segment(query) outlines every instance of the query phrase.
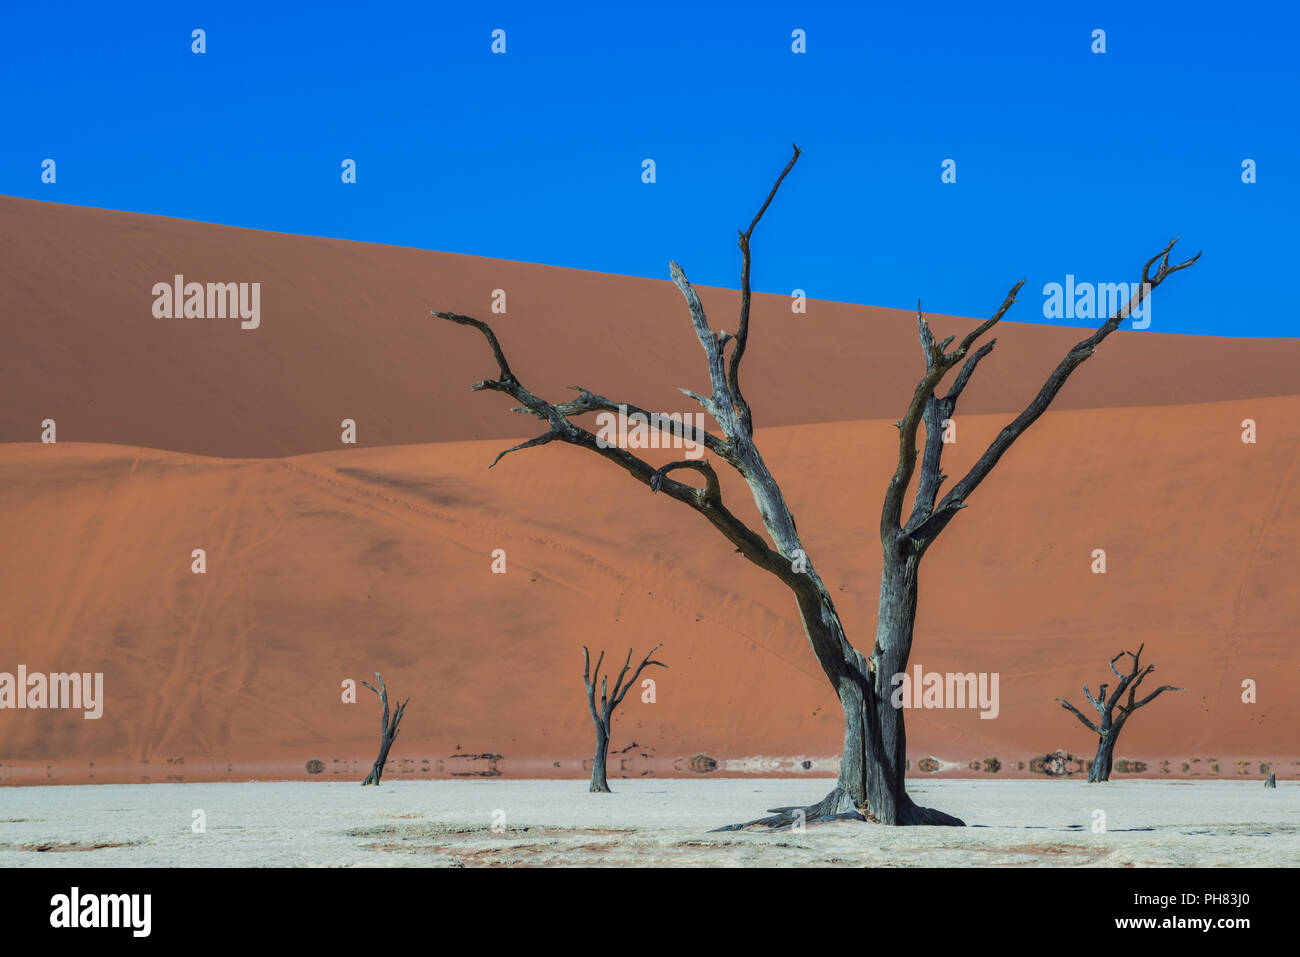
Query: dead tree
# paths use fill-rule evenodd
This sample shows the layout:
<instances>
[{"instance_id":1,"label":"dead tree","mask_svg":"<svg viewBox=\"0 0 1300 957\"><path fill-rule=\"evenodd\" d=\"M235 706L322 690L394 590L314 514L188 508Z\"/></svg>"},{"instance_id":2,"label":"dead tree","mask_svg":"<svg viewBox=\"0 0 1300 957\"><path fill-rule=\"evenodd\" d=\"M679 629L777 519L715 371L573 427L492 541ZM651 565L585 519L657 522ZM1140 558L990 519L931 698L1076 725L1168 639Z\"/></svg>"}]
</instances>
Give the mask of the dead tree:
<instances>
[{"instance_id":1,"label":"dead tree","mask_svg":"<svg viewBox=\"0 0 1300 957\"><path fill-rule=\"evenodd\" d=\"M363 680L362 684L377 694L381 699L383 710L381 725L381 745L379 753L369 774L363 782L363 786L379 784L393 742L398 733L398 727L410 697L400 703L390 719L389 706L386 687L380 674L376 671L375 675L379 683L378 689Z\"/></svg>"},{"instance_id":2,"label":"dead tree","mask_svg":"<svg viewBox=\"0 0 1300 957\"><path fill-rule=\"evenodd\" d=\"M951 416L978 363L989 354L996 340L976 344L1008 311L1024 282L1016 283L992 317L979 324L949 352L954 336L937 343L918 307L917 325L925 368L900 422L898 463L885 494L880 524L883 564L875 639L867 656L848 642L832 598L797 531L793 514L756 445L751 411L738 376L747 345L751 304L750 242L753 231L800 154L798 147L748 228L738 235L742 259L739 315L735 335L710 329L702 302L678 263L670 262L670 274L683 296L707 362L711 391L706 395L680 390L703 407L720 427L721 436L670 418L654 417L636 405L574 386L578 398L555 404L532 393L514 373L492 328L477 318L434 310L433 316L478 329L489 343L499 370L497 377L477 382L470 389L504 392L523 404L515 410L546 422L546 432L499 454L493 465L508 453L559 441L590 450L628 472L637 481L695 510L723 534L743 556L792 590L810 646L839 700L846 720L837 786L821 801L809 807L773 809L773 816L739 825L787 826L802 816L809 822L845 816L888 824L962 824L954 817L914 805L904 789L906 754L903 713L891 705L891 677L905 671L912 644L920 560L1015 441L1042 415L1070 375L1162 281L1199 259L1170 265L1171 242L1144 265L1136 292L1102 326L1070 349L1023 412L1001 431L966 475L940 498L943 421ZM619 412L639 413L669 435L702 444L715 459L734 469L748 485L770 542L726 507L715 467L706 459L673 462L657 469L629 451L603 441L573 420L589 412ZM905 517L902 508L917 465L917 435L923 421L927 431L913 508ZM691 469L703 476L703 488L672 479L669 473ZM935 391L954 368L957 372L947 392Z\"/></svg>"},{"instance_id":3,"label":"dead tree","mask_svg":"<svg viewBox=\"0 0 1300 957\"><path fill-rule=\"evenodd\" d=\"M1090 730L1099 735L1097 755L1090 767L1088 779L1090 783L1108 781L1112 770L1115 745L1121 729L1134 711L1148 703L1167 690L1184 690L1171 686L1162 686L1141 700L1136 700L1136 690L1146 676L1154 671L1154 664L1141 667L1139 659L1145 644L1141 644L1137 653L1122 651L1110 660L1110 668L1119 681L1111 695L1107 698L1107 684L1100 684L1097 696L1093 697L1087 685L1084 686L1085 696L1099 715L1099 723L1095 723L1064 699L1056 698L1064 708L1072 713ZM1127 674L1121 675L1114 663L1126 654L1132 658L1132 670ZM1127 689L1129 695L1127 704L1121 703L1121 697ZM1118 706L1119 714L1114 714Z\"/></svg>"},{"instance_id":4,"label":"dead tree","mask_svg":"<svg viewBox=\"0 0 1300 957\"><path fill-rule=\"evenodd\" d=\"M630 647L624 665L615 683L612 694L607 691L607 675L600 677L600 668L605 653L602 649L593 673L590 669L589 650L583 645L584 667L584 677L590 713L596 728L597 745L593 761L592 774L589 790L593 793L610 793L606 773L608 749L611 733L611 723L614 710L622 701L629 688L636 684L641 672L648 666L652 665L668 668L662 662L651 660L651 656L661 647L662 643L649 651L627 683L623 683L630 666L632 651ZM598 708L595 695L595 680L600 679L601 695Z\"/></svg>"}]
</instances>

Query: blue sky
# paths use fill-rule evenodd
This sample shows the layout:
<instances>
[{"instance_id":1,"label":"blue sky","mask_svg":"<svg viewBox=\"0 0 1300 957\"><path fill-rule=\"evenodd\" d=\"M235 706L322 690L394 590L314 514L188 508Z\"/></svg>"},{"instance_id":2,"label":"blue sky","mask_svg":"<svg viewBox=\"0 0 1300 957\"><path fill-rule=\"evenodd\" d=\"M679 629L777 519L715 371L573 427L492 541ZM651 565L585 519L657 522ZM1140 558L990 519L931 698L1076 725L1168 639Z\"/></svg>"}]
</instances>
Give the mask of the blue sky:
<instances>
[{"instance_id":1,"label":"blue sky","mask_svg":"<svg viewBox=\"0 0 1300 957\"><path fill-rule=\"evenodd\" d=\"M290 10L271 3L7 4L0 36L4 96L0 192L34 199L664 278L672 258L699 284L738 285L736 229L747 224L797 141L805 152L755 236L754 287L764 291L891 306L922 304L930 312L986 315L1021 276L1030 280L1010 319L1041 322L1044 283L1134 281L1142 262L1175 235L1203 260L1156 293L1149 331L1245 336L1300 336L1293 295L1300 149L1298 7L1290 3L760 3L531 3L309 4ZM342 159L357 161L357 184L341 183ZM206 30L207 53L191 53L192 29ZM506 54L489 52L495 28L506 30ZM790 52L795 28L806 30L807 54ZM41 183L41 161L57 162L57 182ZM1242 161L1257 162L1257 183L1241 183ZM956 160L957 183L941 183L943 160ZM1093 29L1106 31L1106 53L1091 53ZM656 161L656 183L642 183L642 160Z\"/></svg>"}]
</instances>

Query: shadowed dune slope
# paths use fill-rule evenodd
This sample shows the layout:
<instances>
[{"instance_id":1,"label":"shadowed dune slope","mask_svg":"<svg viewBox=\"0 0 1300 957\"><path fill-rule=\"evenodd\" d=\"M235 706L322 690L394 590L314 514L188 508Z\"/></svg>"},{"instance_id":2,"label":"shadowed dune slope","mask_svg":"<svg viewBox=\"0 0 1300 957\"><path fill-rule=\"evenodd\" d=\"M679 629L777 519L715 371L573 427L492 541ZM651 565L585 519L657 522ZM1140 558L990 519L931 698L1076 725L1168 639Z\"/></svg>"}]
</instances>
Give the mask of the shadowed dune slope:
<instances>
[{"instance_id":1,"label":"shadowed dune slope","mask_svg":"<svg viewBox=\"0 0 1300 957\"><path fill-rule=\"evenodd\" d=\"M0 671L104 671L106 707L98 722L67 712L10 711L0 715L0 771L58 765L76 780L101 780L172 772L211 777L229 761L237 775L304 776L307 760L369 762L377 745L378 704L363 689L357 706L340 703L340 682L381 670L394 692L412 699L393 758L447 760L454 753L495 754L514 767L579 773L594 740L581 684L581 644L620 654L664 641L654 705L630 693L616 719L614 747L678 763L700 752L735 770L742 758L808 756L816 770L839 752L840 711L806 644L788 591L742 559L702 518L583 451L555 445L514 454L487 471L500 440L358 448L288 458L224 459L130 447L66 442L0 445ZM1096 741L1052 700L1061 695L1084 707L1082 684L1096 688L1113 653L1145 643L1155 682L1185 686L1142 711L1125 730L1118 753L1154 762L1218 761L1295 758L1300 686L1295 665L1300 599L1293 576L1300 563L1300 396L1181 406L1050 412L1018 443L925 560L913 661L929 671L998 672L1000 714L988 721L973 710L920 710L909 715L909 754L962 766L996 755L1005 768L1058 747L1090 756ZM834 591L852 640L870 646L880 562L876 523L897 440L889 419L760 429L759 441L793 508L812 561ZM355 255L370 269L472 262L431 254L176 225L178 249L210 229L256 243L316 250L339 265ZM434 344L417 318L389 373L418 391L416 354L436 356L461 390L466 353ZM958 476L1006 421L1004 415L960 415L945 471ZM121 427L156 422L148 440L165 445L168 410L139 417L123 407ZM757 523L746 489L730 480L724 489L736 511ZM87 226L118 229L132 218L85 212ZM572 274L598 287L659 289L653 285ZM428 372L422 403L431 408L447 374ZM392 439L421 424L402 400ZM1052 330L1023 330L1027 350L1056 335ZM207 574L190 573L192 549L207 549ZM1259 443L1242 444L1240 422L1258 422ZM1258 681L1258 703L1241 703L1242 680ZM456 429L502 415L476 408ZM492 550L505 549L507 573L491 573ZM1106 550L1106 574L1091 573L1096 548ZM161 355L182 345L144 336ZM1113 349L1107 370L1140 344ZM253 341L221 330L213 342ZM326 385L302 366L300 383ZM119 387L99 381L106 404ZM844 317L887 314L844 308Z\"/></svg>"},{"instance_id":2,"label":"shadowed dune slope","mask_svg":"<svg viewBox=\"0 0 1300 957\"><path fill-rule=\"evenodd\" d=\"M0 442L35 442L43 419L56 419L60 440L124 444L226 457L277 457L339 448L340 421L355 419L360 445L375 446L517 436L527 429L503 411L508 399L469 401L468 383L496 372L479 334L429 317L431 307L491 318L518 373L535 392L559 400L572 384L657 411L696 411L675 389L705 386L705 366L680 295L670 282L649 280L413 249L249 230L166 218L0 197L0 308L7 336L0 358ZM912 312L810 300L807 315L792 315L788 297L757 296L745 375L746 391L761 427L899 417L922 365ZM1057 409L1186 404L1297 393L1300 340L1240 340L1119 332L1105 344L1105 362L1089 363L1070 380L1056 402ZM1070 345L1085 335L1080 329L1005 322L998 330L998 348L961 400L964 414L1019 411ZM260 282L260 328L243 331L234 319L155 319L152 287L178 274L190 282ZM734 290L701 290L715 328L734 330L737 296ZM1037 315L1043 299L1032 283L1010 317ZM973 321L934 318L936 334L965 333ZM507 314L491 314L492 294L505 290ZM455 236L430 233L428 245L455 246ZM982 317L999 305L992 301L971 306ZM1007 263L1006 286L1019 277L1017 263Z\"/></svg>"}]
</instances>

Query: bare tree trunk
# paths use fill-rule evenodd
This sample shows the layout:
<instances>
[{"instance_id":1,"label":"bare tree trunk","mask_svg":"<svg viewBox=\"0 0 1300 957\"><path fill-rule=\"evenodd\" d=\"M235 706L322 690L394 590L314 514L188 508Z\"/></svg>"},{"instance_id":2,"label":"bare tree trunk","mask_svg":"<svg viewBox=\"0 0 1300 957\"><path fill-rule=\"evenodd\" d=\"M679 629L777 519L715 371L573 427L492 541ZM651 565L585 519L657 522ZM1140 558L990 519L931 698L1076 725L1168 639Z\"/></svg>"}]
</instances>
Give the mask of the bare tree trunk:
<instances>
[{"instance_id":1,"label":"bare tree trunk","mask_svg":"<svg viewBox=\"0 0 1300 957\"><path fill-rule=\"evenodd\" d=\"M379 753L366 779L362 782L363 786L379 784L392 745L399 730L398 726L409 701L409 697L398 706L390 721L389 707L386 687L380 674L374 673L380 685L378 689L363 680L362 684L380 696L383 709L381 724L381 745Z\"/></svg>"},{"instance_id":2,"label":"bare tree trunk","mask_svg":"<svg viewBox=\"0 0 1300 957\"><path fill-rule=\"evenodd\" d=\"M774 828L833 820L867 820L890 825L964 825L960 819L936 810L916 805L906 793L906 738L904 712L892 704L892 676L906 672L917 600L919 552L906 548L890 557L883 572L874 649L870 661L854 650L850 656L830 656L822 663L836 690L844 714L845 726L840 767L835 788L817 804L771 809L771 816L716 829L723 832L761 825ZM833 647L835 639L843 637L840 621L828 594L819 600L800 603L802 621L815 649Z\"/></svg>"},{"instance_id":3,"label":"bare tree trunk","mask_svg":"<svg viewBox=\"0 0 1300 957\"><path fill-rule=\"evenodd\" d=\"M616 680L612 695L608 692L607 675L601 677L600 672L604 651L600 653L594 672L590 669L589 649L583 645L584 665L584 684L586 688L590 714L596 727L597 744L592 767L592 775L589 789L590 793L611 793L608 783L606 766L610 739L612 731L612 716L616 708L647 666L669 667L661 662L650 660L661 644L651 649L629 679L625 681L630 665L632 650L630 648L624 665ZM598 678L601 684L601 696L598 706L595 693L595 685Z\"/></svg>"},{"instance_id":4,"label":"bare tree trunk","mask_svg":"<svg viewBox=\"0 0 1300 957\"><path fill-rule=\"evenodd\" d=\"M1088 783L1096 783L1108 781L1113 768L1113 758L1117 736L1118 728L1114 728L1112 733L1104 734L1099 737L1098 747L1096 756L1089 769Z\"/></svg>"},{"instance_id":5,"label":"bare tree trunk","mask_svg":"<svg viewBox=\"0 0 1300 957\"><path fill-rule=\"evenodd\" d=\"M598 728L597 733L597 744L593 761L591 780L589 790L593 793L611 793L607 778L607 760L609 740L609 736Z\"/></svg>"},{"instance_id":6,"label":"bare tree trunk","mask_svg":"<svg viewBox=\"0 0 1300 957\"><path fill-rule=\"evenodd\" d=\"M867 711L868 753L873 758L868 767L867 805L880 822L890 824L937 823L962 825L958 819L932 812L937 818L923 822L915 819L914 811L919 811L906 795L904 779L907 764L904 711L892 703L892 676L906 671L913 639L913 625L917 606L919 554L905 547L892 550L886 546L878 606L876 635L870 662L872 679Z\"/></svg>"},{"instance_id":7,"label":"bare tree trunk","mask_svg":"<svg viewBox=\"0 0 1300 957\"><path fill-rule=\"evenodd\" d=\"M384 735L381 739L381 747L378 755L366 779L362 782L363 786L376 785L380 783L383 772L393 740L392 736Z\"/></svg>"},{"instance_id":8,"label":"bare tree trunk","mask_svg":"<svg viewBox=\"0 0 1300 957\"><path fill-rule=\"evenodd\" d=\"M870 661L857 654L858 661L848 663L837 690L845 716L844 744L836 791L841 812L851 807L862 811L861 818L891 825L910 823L911 803L905 792L906 750L905 718L902 709L892 706L890 677L905 670L912 639L912 621L917 595L914 562L887 566L883 575L878 610L876 639Z\"/></svg>"}]
</instances>

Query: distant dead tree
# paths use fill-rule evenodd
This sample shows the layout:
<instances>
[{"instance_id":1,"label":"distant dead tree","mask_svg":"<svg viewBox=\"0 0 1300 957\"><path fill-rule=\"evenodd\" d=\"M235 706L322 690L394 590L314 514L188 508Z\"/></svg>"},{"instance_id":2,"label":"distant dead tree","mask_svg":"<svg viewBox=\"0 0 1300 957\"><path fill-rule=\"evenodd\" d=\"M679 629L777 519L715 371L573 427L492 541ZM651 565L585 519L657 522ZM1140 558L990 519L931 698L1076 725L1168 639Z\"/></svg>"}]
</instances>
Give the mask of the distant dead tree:
<instances>
[{"instance_id":1,"label":"distant dead tree","mask_svg":"<svg viewBox=\"0 0 1300 957\"><path fill-rule=\"evenodd\" d=\"M1140 701L1136 700L1136 690L1146 676L1154 671L1154 665L1140 666L1140 656L1144 647L1143 643L1137 653L1122 651L1110 660L1110 668L1119 681L1111 695L1107 697L1107 684L1100 684L1097 696L1093 697L1087 685L1084 686L1085 696L1099 715L1099 724L1090 720L1070 703L1060 698L1056 699L1064 708L1072 713L1090 730L1100 736L1097 754L1089 769L1088 782L1108 782L1112 770L1114 750L1120 731L1133 712L1149 703L1162 693L1169 690L1184 690L1171 686L1162 686ZM1121 675L1114 663L1126 655L1132 658L1132 670L1127 674ZM1122 704L1120 700L1126 689L1129 694L1127 704ZM1118 706L1118 715L1113 713Z\"/></svg>"},{"instance_id":2,"label":"distant dead tree","mask_svg":"<svg viewBox=\"0 0 1300 957\"><path fill-rule=\"evenodd\" d=\"M662 662L651 660L651 656L661 647L662 643L649 651L627 683L623 683L630 666L632 651L630 647L624 665L615 683L612 693L607 690L607 675L602 678L599 674L605 651L600 653L594 672L591 671L588 647L583 646L584 666L584 677L590 713L596 728L597 745L593 762L592 775L589 790L593 793L610 793L606 773L606 767L613 712L620 703L630 687L636 684L641 672L648 666L669 667ZM595 695L595 682L600 679L601 694L598 708Z\"/></svg>"},{"instance_id":3,"label":"distant dead tree","mask_svg":"<svg viewBox=\"0 0 1300 957\"><path fill-rule=\"evenodd\" d=\"M823 800L807 808L777 808L772 816L728 827L787 827L797 820L810 822L846 817L894 825L963 823L950 815L915 805L905 791L906 749L903 710L893 707L891 677L906 671L917 605L919 564L925 553L1011 446L1042 415L1072 373L1168 275L1190 266L1201 255L1171 266L1169 259L1175 240L1145 263L1136 291L1098 329L1069 350L1025 409L998 434L965 476L940 496L944 425L979 364L996 342L976 343L1001 320L1025 282L1016 283L992 317L979 324L948 352L954 336L937 343L918 306L917 325L925 367L901 421L897 466L885 492L880 524L883 562L875 638L869 656L857 651L846 637L829 587L821 579L798 533L792 511L756 445L751 410L739 383L739 370L746 350L751 307L750 236L801 153L797 148L747 229L738 234L742 260L739 316L735 335L710 329L702 302L678 263L670 262L670 274L687 303L695 333L706 355L711 391L707 396L681 388L718 423L721 437L669 416L652 416L641 407L575 387L578 398L555 404L532 393L514 373L490 325L470 316L434 310L433 316L480 330L491 349L500 373L469 388L507 393L523 405L513 410L547 422L546 432L497 455L494 465L507 453L560 441L589 450L625 470L637 481L699 512L749 560L791 589L813 652L839 700L846 720L837 785ZM643 416L663 433L702 444L718 460L733 468L748 485L771 543L726 507L715 467L707 460L681 460L657 468L572 421L580 415L621 410ZM917 435L924 421L925 444L911 513L904 518L903 507L917 464ZM703 488L670 479L669 472L692 469L703 477ZM954 368L957 373L946 393L935 391ZM633 335L660 336L659 330L638 330ZM724 350L734 342L729 362Z\"/></svg>"},{"instance_id":4,"label":"distant dead tree","mask_svg":"<svg viewBox=\"0 0 1300 957\"><path fill-rule=\"evenodd\" d=\"M390 720L389 706L386 687L380 673L376 672L375 675L379 683L378 689L363 680L362 684L377 694L382 701L383 711L381 726L381 745L379 753L369 774L363 782L363 786L379 784L393 742L399 730L398 726L410 697L400 703Z\"/></svg>"}]
</instances>

